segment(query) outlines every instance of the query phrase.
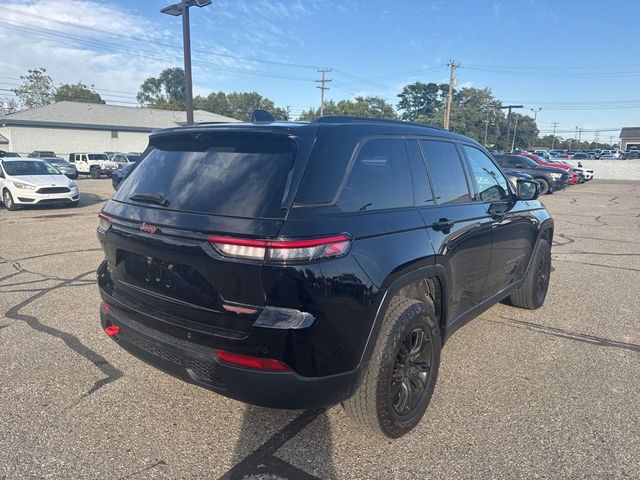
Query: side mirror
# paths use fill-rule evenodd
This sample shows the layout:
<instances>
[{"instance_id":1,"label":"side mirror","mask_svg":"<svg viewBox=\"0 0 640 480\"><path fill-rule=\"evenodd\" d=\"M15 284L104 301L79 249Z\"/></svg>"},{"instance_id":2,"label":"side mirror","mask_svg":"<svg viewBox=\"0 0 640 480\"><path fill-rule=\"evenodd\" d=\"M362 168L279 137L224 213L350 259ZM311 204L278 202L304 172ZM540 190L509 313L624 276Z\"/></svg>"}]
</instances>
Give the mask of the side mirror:
<instances>
[{"instance_id":1,"label":"side mirror","mask_svg":"<svg viewBox=\"0 0 640 480\"><path fill-rule=\"evenodd\" d=\"M538 198L539 192L539 187L537 182L531 180L519 179L517 181L517 195L518 199L523 200L534 200Z\"/></svg>"}]
</instances>

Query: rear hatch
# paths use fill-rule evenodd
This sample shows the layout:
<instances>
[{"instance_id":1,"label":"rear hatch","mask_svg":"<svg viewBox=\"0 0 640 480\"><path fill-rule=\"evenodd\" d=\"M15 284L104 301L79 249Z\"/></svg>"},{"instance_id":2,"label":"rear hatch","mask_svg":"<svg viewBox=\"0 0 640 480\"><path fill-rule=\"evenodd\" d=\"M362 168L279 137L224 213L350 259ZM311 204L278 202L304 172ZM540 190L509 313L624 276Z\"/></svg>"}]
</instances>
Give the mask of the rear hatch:
<instances>
[{"instance_id":1,"label":"rear hatch","mask_svg":"<svg viewBox=\"0 0 640 480\"><path fill-rule=\"evenodd\" d=\"M181 131L152 135L149 152L119 189L103 211L112 221L104 242L111 273L114 298L138 311L205 333L226 334L232 338L245 334L256 316L235 314L232 309L245 306L263 306L265 299L261 278L262 261L241 261L229 259L216 250L207 239L217 235L253 238L272 238L278 235L308 156L311 140L293 136L289 132L240 130L235 129Z\"/></svg>"}]
</instances>

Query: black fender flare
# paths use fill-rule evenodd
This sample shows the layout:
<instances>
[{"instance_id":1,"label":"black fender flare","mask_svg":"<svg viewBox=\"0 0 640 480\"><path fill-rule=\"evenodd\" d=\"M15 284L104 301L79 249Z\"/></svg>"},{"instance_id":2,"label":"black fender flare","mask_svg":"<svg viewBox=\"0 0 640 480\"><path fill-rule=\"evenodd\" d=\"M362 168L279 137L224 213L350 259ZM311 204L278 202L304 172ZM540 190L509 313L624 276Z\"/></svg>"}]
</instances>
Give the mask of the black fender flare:
<instances>
[{"instance_id":1,"label":"black fender flare","mask_svg":"<svg viewBox=\"0 0 640 480\"><path fill-rule=\"evenodd\" d=\"M553 240L554 222L553 218L549 217L542 222L538 231L535 244L532 250L532 253L527 266L526 272L523 278L528 274L532 264L535 250L540 240L546 233L546 232L551 231L549 242L551 246Z\"/></svg>"},{"instance_id":2,"label":"black fender flare","mask_svg":"<svg viewBox=\"0 0 640 480\"><path fill-rule=\"evenodd\" d=\"M377 306L372 324L360 361L360 365L368 363L373 353L381 327L384 316L391 300L401 288L417 280L425 278L437 278L440 284L442 300L441 305L441 327L446 324L448 306L446 300L448 293L448 280L449 276L445 267L439 264L423 266L406 273L395 279L382 294L382 298ZM441 332L444 339L444 331Z\"/></svg>"}]
</instances>

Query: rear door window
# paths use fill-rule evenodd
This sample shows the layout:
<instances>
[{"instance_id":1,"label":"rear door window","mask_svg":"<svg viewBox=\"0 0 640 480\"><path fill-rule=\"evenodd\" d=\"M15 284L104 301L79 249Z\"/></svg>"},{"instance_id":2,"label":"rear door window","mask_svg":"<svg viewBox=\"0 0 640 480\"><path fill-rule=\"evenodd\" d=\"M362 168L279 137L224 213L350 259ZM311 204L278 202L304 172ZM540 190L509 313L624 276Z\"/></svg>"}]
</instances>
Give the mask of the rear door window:
<instances>
[{"instance_id":1,"label":"rear door window","mask_svg":"<svg viewBox=\"0 0 640 480\"><path fill-rule=\"evenodd\" d=\"M290 182L296 154L296 143L287 136L263 133L233 132L165 136L152 140L152 148L115 194L114 200L131 203L139 202L131 197L164 199L159 206L156 201L148 206L199 213L256 218L284 218L286 212L282 207L282 202Z\"/></svg>"},{"instance_id":2,"label":"rear door window","mask_svg":"<svg viewBox=\"0 0 640 480\"><path fill-rule=\"evenodd\" d=\"M450 142L430 140L421 140L420 143L425 154L435 196L436 203L441 205L471 202L471 197L462 164L456 148L455 144Z\"/></svg>"},{"instance_id":3,"label":"rear door window","mask_svg":"<svg viewBox=\"0 0 640 480\"><path fill-rule=\"evenodd\" d=\"M417 141L413 139L408 139L406 145L413 179L415 206L426 206L434 204L434 196L427 176L425 163Z\"/></svg>"},{"instance_id":4,"label":"rear door window","mask_svg":"<svg viewBox=\"0 0 640 480\"><path fill-rule=\"evenodd\" d=\"M387 209L413 206L413 195L412 182L407 155L403 140L399 138L375 138L367 141L360 150L355 160L348 177L342 189L337 204L344 211L351 212Z\"/></svg>"}]
</instances>

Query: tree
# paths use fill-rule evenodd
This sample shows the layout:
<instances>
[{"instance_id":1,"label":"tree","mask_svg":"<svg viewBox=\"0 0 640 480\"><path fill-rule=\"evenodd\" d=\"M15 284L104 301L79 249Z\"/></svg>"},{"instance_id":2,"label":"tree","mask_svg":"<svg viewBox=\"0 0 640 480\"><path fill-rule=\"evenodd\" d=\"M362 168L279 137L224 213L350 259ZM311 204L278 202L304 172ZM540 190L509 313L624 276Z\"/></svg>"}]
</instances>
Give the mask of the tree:
<instances>
[{"instance_id":1,"label":"tree","mask_svg":"<svg viewBox=\"0 0 640 480\"><path fill-rule=\"evenodd\" d=\"M56 90L54 94L54 101L58 102L61 101L72 101L103 104L105 103L100 96L94 89L93 85L89 86L82 83L81 81L76 84L61 84Z\"/></svg>"},{"instance_id":2,"label":"tree","mask_svg":"<svg viewBox=\"0 0 640 480\"><path fill-rule=\"evenodd\" d=\"M52 80L50 76L46 74L46 68L39 67L28 71L28 75L21 76L22 84L13 91L18 98L22 107L27 108L35 108L47 105L54 101L55 88Z\"/></svg>"},{"instance_id":3,"label":"tree","mask_svg":"<svg viewBox=\"0 0 640 480\"><path fill-rule=\"evenodd\" d=\"M484 139L487 117L487 112L492 117L494 125L490 125L490 135L488 135L488 144L491 138L495 139L499 131L500 125L507 125L502 120L501 104L493 95L489 88L480 89L471 87L466 87L454 92L452 100L450 130L469 136L482 143Z\"/></svg>"},{"instance_id":4,"label":"tree","mask_svg":"<svg viewBox=\"0 0 640 480\"><path fill-rule=\"evenodd\" d=\"M513 143L515 149L528 149L526 148L537 146L538 136L539 131L533 118L529 116L516 113L512 113L509 143L502 147L506 150L511 150L511 146ZM513 141L514 131L515 129L515 142ZM504 127L506 130L506 122ZM506 131L504 133L506 136Z\"/></svg>"},{"instance_id":5,"label":"tree","mask_svg":"<svg viewBox=\"0 0 640 480\"><path fill-rule=\"evenodd\" d=\"M361 117L396 119L397 117L394 107L381 97L371 96L359 96L352 100L342 100L338 102L331 100L325 103L324 108L324 115L343 115ZM311 120L321 115L319 107L315 109L311 108L307 111L303 111L299 118L301 120Z\"/></svg>"},{"instance_id":6,"label":"tree","mask_svg":"<svg viewBox=\"0 0 640 480\"><path fill-rule=\"evenodd\" d=\"M201 109L240 120L245 121L249 121L252 111L256 109L260 109L268 111L276 120L289 120L289 114L286 109L275 106L273 101L255 92L234 92L227 94L223 92L213 92L206 97L198 96L194 98L194 108Z\"/></svg>"},{"instance_id":7,"label":"tree","mask_svg":"<svg viewBox=\"0 0 640 480\"><path fill-rule=\"evenodd\" d=\"M173 110L184 110L186 105L184 70L178 67L163 70L158 77L149 77L143 82L137 95L137 99L140 104L155 108L161 108Z\"/></svg>"},{"instance_id":8,"label":"tree","mask_svg":"<svg viewBox=\"0 0 640 480\"><path fill-rule=\"evenodd\" d=\"M435 123L433 120L437 113L442 110L448 89L448 85L443 84L415 82L414 84L406 85L398 96L400 100L396 107L402 112L401 117L403 120L414 121L421 119L429 119L429 123Z\"/></svg>"}]
</instances>

